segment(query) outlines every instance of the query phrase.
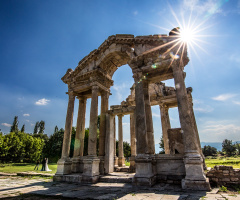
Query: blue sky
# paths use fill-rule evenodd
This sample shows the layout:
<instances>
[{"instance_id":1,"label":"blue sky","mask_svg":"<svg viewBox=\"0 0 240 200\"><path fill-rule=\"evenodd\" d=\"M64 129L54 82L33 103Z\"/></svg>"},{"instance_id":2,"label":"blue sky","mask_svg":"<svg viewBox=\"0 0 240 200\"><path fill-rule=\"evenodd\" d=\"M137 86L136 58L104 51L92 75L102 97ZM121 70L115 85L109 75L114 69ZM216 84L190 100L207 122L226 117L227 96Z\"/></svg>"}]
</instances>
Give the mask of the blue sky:
<instances>
[{"instance_id":1,"label":"blue sky","mask_svg":"<svg viewBox=\"0 0 240 200\"><path fill-rule=\"evenodd\" d=\"M173 28L179 26L176 18L187 23L190 17L195 26L201 24L198 35L203 35L189 51L190 63L184 68L187 74L185 86L193 88L194 108L201 141L208 142L221 142L226 138L236 141L240 139L240 81L239 77L240 71L240 1L234 0L172 0L166 1L150 0L133 1L125 0L118 1L106 0L99 1L67 0L55 0L51 1L39 0L0 0L0 56L1 60L0 67L0 128L4 133L8 133L15 115L19 116L19 129L25 123L27 132L33 132L35 121L45 120L46 126L45 133L52 134L56 125L64 129L68 98L66 94L68 88L61 80L67 69L76 67L79 61L93 50L99 47L109 35L120 34L146 35L161 34L167 34ZM128 66L122 66L113 75L114 85L111 89L110 105L117 105L130 94L130 88L133 83L132 72ZM155 143L159 143L161 133L160 112L158 106L152 107L154 125ZM179 127L178 109L170 109L171 127ZM129 116L125 116L123 120L124 126L124 140L129 141ZM89 119L90 99L87 104L86 127L88 127ZM74 126L76 122L78 104L75 104ZM173 86L173 80L169 80L168 84Z\"/></svg>"}]
</instances>

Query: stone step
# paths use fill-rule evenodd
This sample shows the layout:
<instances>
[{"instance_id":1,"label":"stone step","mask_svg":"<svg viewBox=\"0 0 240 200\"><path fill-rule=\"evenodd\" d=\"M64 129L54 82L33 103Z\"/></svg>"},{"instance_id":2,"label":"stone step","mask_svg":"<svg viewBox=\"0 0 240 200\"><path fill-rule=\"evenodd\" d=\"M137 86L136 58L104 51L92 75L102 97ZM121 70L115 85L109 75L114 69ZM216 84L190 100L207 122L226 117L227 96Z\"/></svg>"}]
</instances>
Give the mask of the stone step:
<instances>
[{"instance_id":1,"label":"stone step","mask_svg":"<svg viewBox=\"0 0 240 200\"><path fill-rule=\"evenodd\" d=\"M114 171L117 172L129 172L129 166L126 166L122 167L114 167Z\"/></svg>"},{"instance_id":2,"label":"stone step","mask_svg":"<svg viewBox=\"0 0 240 200\"><path fill-rule=\"evenodd\" d=\"M133 180L134 173L128 174L130 173L116 172L118 173L114 172L116 173L111 173L107 175L101 176L100 175L99 182L110 183L132 183L132 178Z\"/></svg>"}]
</instances>

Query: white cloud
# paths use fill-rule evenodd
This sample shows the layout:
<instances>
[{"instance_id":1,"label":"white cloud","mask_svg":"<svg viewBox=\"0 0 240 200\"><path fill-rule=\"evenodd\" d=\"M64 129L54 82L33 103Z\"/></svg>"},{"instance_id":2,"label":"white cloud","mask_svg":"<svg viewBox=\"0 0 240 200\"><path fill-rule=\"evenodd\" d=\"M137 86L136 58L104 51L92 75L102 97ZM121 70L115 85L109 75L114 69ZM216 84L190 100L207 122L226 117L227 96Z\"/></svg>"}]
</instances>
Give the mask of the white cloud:
<instances>
[{"instance_id":1,"label":"white cloud","mask_svg":"<svg viewBox=\"0 0 240 200\"><path fill-rule=\"evenodd\" d=\"M30 116L30 114L26 114L28 113L22 115L26 117L29 116Z\"/></svg>"},{"instance_id":2,"label":"white cloud","mask_svg":"<svg viewBox=\"0 0 240 200\"><path fill-rule=\"evenodd\" d=\"M2 123L1 125L8 127L11 127L13 125L6 123Z\"/></svg>"},{"instance_id":3,"label":"white cloud","mask_svg":"<svg viewBox=\"0 0 240 200\"><path fill-rule=\"evenodd\" d=\"M127 84L123 83L120 85L115 85L111 88L114 89L116 91L116 95L118 100L121 101L125 100L123 97L124 93L125 95L128 87L129 89L129 86ZM130 95L130 88L128 94Z\"/></svg>"},{"instance_id":4,"label":"white cloud","mask_svg":"<svg viewBox=\"0 0 240 200\"><path fill-rule=\"evenodd\" d=\"M239 105L240 105L240 101L233 101L234 104Z\"/></svg>"},{"instance_id":5,"label":"white cloud","mask_svg":"<svg viewBox=\"0 0 240 200\"><path fill-rule=\"evenodd\" d=\"M225 139L229 139L235 141L239 140L239 138L240 126L234 124L230 121L207 121L209 122L205 122L203 126L205 128L201 129L200 127L199 132L201 135L202 133L201 138L205 137L204 138L203 141L220 142L221 142Z\"/></svg>"},{"instance_id":6,"label":"white cloud","mask_svg":"<svg viewBox=\"0 0 240 200\"><path fill-rule=\"evenodd\" d=\"M225 101L232 98L236 96L236 94L222 94L215 97L212 97L213 100L221 101Z\"/></svg>"},{"instance_id":7,"label":"white cloud","mask_svg":"<svg viewBox=\"0 0 240 200\"><path fill-rule=\"evenodd\" d=\"M238 53L234 53L236 54L231 54L233 55L229 56L230 61L231 61L235 62L239 64L240 62L240 58Z\"/></svg>"},{"instance_id":8,"label":"white cloud","mask_svg":"<svg viewBox=\"0 0 240 200\"><path fill-rule=\"evenodd\" d=\"M138 11L134 11L133 13L135 16L138 15Z\"/></svg>"},{"instance_id":9,"label":"white cloud","mask_svg":"<svg viewBox=\"0 0 240 200\"><path fill-rule=\"evenodd\" d=\"M131 124L129 123L122 123L123 126L129 126Z\"/></svg>"},{"instance_id":10,"label":"white cloud","mask_svg":"<svg viewBox=\"0 0 240 200\"><path fill-rule=\"evenodd\" d=\"M35 105L47 105L50 101L50 100L43 98L44 99L39 99L36 103L35 101Z\"/></svg>"},{"instance_id":11,"label":"white cloud","mask_svg":"<svg viewBox=\"0 0 240 200\"><path fill-rule=\"evenodd\" d=\"M31 122L31 126L34 126L36 124L32 124Z\"/></svg>"},{"instance_id":12,"label":"white cloud","mask_svg":"<svg viewBox=\"0 0 240 200\"><path fill-rule=\"evenodd\" d=\"M185 10L190 10L195 12L201 15L201 14L205 14L205 17L207 17L213 14L218 13L222 13L223 11L219 8L225 3L218 0L208 0L204 1L200 0L184 0L183 4L183 8L187 9Z\"/></svg>"},{"instance_id":13,"label":"white cloud","mask_svg":"<svg viewBox=\"0 0 240 200\"><path fill-rule=\"evenodd\" d=\"M155 117L160 118L160 113L156 113L152 112L152 116ZM159 110L159 112L160 112L160 111Z\"/></svg>"},{"instance_id":14,"label":"white cloud","mask_svg":"<svg viewBox=\"0 0 240 200\"><path fill-rule=\"evenodd\" d=\"M25 121L30 122L30 120L27 120Z\"/></svg>"},{"instance_id":15,"label":"white cloud","mask_svg":"<svg viewBox=\"0 0 240 200\"><path fill-rule=\"evenodd\" d=\"M204 108L200 107L194 107L194 111L198 112L207 113L214 111L213 110L213 108L209 106L205 106Z\"/></svg>"}]
</instances>

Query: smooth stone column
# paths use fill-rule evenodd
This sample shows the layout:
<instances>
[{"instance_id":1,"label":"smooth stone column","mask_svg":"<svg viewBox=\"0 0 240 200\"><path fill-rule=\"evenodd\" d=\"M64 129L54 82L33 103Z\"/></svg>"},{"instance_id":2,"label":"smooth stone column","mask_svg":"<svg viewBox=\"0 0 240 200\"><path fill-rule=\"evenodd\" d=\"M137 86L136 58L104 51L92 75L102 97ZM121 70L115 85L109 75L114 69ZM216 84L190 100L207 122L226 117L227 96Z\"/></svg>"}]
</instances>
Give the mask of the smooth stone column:
<instances>
[{"instance_id":1,"label":"smooth stone column","mask_svg":"<svg viewBox=\"0 0 240 200\"><path fill-rule=\"evenodd\" d=\"M160 106L159 104L160 109L161 121L162 126L162 130L164 145L165 154L170 154L169 140L168 135L168 129L171 129L170 121L169 117L168 108L165 104L161 104Z\"/></svg>"},{"instance_id":2,"label":"smooth stone column","mask_svg":"<svg viewBox=\"0 0 240 200\"><path fill-rule=\"evenodd\" d=\"M72 162L72 172L83 172L83 163L81 158L83 157L84 145L85 127L85 123L86 105L86 98L81 96L77 98L79 99L79 105L77 122L76 131L75 141L74 148L74 152Z\"/></svg>"},{"instance_id":3,"label":"smooth stone column","mask_svg":"<svg viewBox=\"0 0 240 200\"><path fill-rule=\"evenodd\" d=\"M131 144L131 150L130 165L129 171L131 172L135 172L135 165L136 149L136 140L135 127L135 123L134 114L130 114L130 128Z\"/></svg>"},{"instance_id":4,"label":"smooth stone column","mask_svg":"<svg viewBox=\"0 0 240 200\"><path fill-rule=\"evenodd\" d=\"M99 175L99 166L100 160L97 156L97 152L96 148L97 142L97 130L98 110L98 86L92 86L92 96L90 112L90 119L89 130L88 149L88 156L84 157L83 160L84 167L83 170L83 174L82 179L84 182L95 183L98 181Z\"/></svg>"},{"instance_id":5,"label":"smooth stone column","mask_svg":"<svg viewBox=\"0 0 240 200\"><path fill-rule=\"evenodd\" d=\"M191 117L189 109L187 93L183 74L183 70L180 64L177 62L172 65L173 73L174 80L176 89L176 93L178 104L178 108L181 127L183 131L183 135L185 150L185 155L184 160L186 172L186 177L182 181L182 186L184 189L203 190L210 190L210 185L208 179L206 179L203 168L202 158L198 151L197 145L197 141L194 126Z\"/></svg>"},{"instance_id":6,"label":"smooth stone column","mask_svg":"<svg viewBox=\"0 0 240 200\"><path fill-rule=\"evenodd\" d=\"M155 154L155 146L153 128L152 114L150 101L149 90L149 83L147 81L143 81L143 87L144 97L145 105L146 123L147 129L148 147L148 153L151 154Z\"/></svg>"},{"instance_id":7,"label":"smooth stone column","mask_svg":"<svg viewBox=\"0 0 240 200\"><path fill-rule=\"evenodd\" d=\"M118 165L118 157L116 155L116 119L115 115L113 119L113 123L114 137L114 166L117 167Z\"/></svg>"},{"instance_id":8,"label":"smooth stone column","mask_svg":"<svg viewBox=\"0 0 240 200\"><path fill-rule=\"evenodd\" d=\"M73 114L74 110L74 106L75 96L71 93L69 93L69 97L67 113L66 118L65 128L63 142L62 150L62 154L61 158L58 162L57 170L56 175L60 175L69 174L71 173L71 166L72 162L71 162L69 157L70 147L71 138L72 130Z\"/></svg>"},{"instance_id":9,"label":"smooth stone column","mask_svg":"<svg viewBox=\"0 0 240 200\"><path fill-rule=\"evenodd\" d=\"M121 115L118 115L118 132L119 136L118 140L119 138L118 147L118 163L119 167L125 166L125 161L123 149L123 136L122 123L122 119L123 115L119 114Z\"/></svg>"},{"instance_id":10,"label":"smooth stone column","mask_svg":"<svg viewBox=\"0 0 240 200\"><path fill-rule=\"evenodd\" d=\"M149 155L148 140L147 134L146 113L145 104L144 91L143 82L141 81L142 77L142 73L138 71L136 73L135 71L133 76L135 81L135 100L136 104L135 111L135 126L137 151L137 155L135 159L136 173L134 177L133 182L135 185L141 185L152 186L156 181L156 177L154 173L153 172L153 159L152 155Z\"/></svg>"},{"instance_id":11,"label":"smooth stone column","mask_svg":"<svg viewBox=\"0 0 240 200\"><path fill-rule=\"evenodd\" d=\"M109 95L108 92L104 91L103 91L101 95L101 107L100 124L99 142L99 150L100 166L99 165L100 174L104 174L104 162L105 150L105 146L106 128L106 113L108 109L108 99Z\"/></svg>"},{"instance_id":12,"label":"smooth stone column","mask_svg":"<svg viewBox=\"0 0 240 200\"><path fill-rule=\"evenodd\" d=\"M105 155L104 159L105 159L104 163L104 167L105 171L106 174L114 172L114 138L114 133L113 135L114 129L114 116L107 113L106 114L106 140L105 151Z\"/></svg>"}]
</instances>

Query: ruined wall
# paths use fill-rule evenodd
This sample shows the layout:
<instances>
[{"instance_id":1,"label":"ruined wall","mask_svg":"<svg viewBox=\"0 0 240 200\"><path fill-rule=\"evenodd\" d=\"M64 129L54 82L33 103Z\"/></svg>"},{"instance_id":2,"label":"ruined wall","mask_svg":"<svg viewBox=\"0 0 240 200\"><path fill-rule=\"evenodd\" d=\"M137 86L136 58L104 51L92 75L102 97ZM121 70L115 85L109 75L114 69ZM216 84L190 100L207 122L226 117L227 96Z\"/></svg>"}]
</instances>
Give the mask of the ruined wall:
<instances>
[{"instance_id":1,"label":"ruined wall","mask_svg":"<svg viewBox=\"0 0 240 200\"><path fill-rule=\"evenodd\" d=\"M233 167L231 166L216 166L210 170L206 175L208 177L211 184L218 185L222 186L223 184L225 186L234 184L235 185L240 184L240 169L233 169Z\"/></svg>"}]
</instances>

